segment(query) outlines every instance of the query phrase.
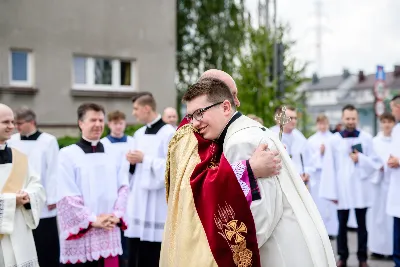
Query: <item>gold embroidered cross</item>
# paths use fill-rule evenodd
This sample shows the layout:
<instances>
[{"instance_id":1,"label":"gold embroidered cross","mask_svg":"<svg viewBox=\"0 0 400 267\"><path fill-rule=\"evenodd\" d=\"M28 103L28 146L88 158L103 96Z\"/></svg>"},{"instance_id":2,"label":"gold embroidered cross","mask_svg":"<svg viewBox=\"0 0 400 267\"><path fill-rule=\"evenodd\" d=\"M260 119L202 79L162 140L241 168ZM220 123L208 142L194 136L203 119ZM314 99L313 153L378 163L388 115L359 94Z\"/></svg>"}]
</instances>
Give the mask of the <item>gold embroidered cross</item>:
<instances>
[{"instance_id":1,"label":"gold embroidered cross","mask_svg":"<svg viewBox=\"0 0 400 267\"><path fill-rule=\"evenodd\" d=\"M279 137L280 141L282 141L282 136L284 124L285 125L292 120L291 119L291 118L286 116L286 108L284 105L282 108L282 112L278 114L275 115L275 121L279 124L280 128Z\"/></svg>"}]
</instances>

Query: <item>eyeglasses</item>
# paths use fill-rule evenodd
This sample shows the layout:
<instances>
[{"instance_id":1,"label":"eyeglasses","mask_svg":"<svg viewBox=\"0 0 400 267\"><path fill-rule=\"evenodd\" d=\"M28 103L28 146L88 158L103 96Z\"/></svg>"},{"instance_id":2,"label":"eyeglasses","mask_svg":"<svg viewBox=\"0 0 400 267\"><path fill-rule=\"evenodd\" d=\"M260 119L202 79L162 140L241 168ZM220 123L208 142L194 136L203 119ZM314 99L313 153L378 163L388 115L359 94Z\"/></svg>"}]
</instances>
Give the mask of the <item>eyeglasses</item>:
<instances>
[{"instance_id":1,"label":"eyeglasses","mask_svg":"<svg viewBox=\"0 0 400 267\"><path fill-rule=\"evenodd\" d=\"M224 102L219 102L214 104L213 104L204 108L199 109L194 112L192 113L194 114L187 114L186 117L189 121L192 121L194 117L194 119L198 120L196 121L200 121L204 118L203 117L204 112L213 107L223 103Z\"/></svg>"}]
</instances>

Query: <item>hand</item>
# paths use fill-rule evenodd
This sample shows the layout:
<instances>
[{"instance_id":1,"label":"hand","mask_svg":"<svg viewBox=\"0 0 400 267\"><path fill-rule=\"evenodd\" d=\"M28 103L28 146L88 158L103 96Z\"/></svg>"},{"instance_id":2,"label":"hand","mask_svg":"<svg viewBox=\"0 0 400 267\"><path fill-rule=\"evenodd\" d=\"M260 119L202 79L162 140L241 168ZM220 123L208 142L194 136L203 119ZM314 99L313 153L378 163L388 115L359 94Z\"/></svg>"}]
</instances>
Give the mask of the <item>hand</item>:
<instances>
[{"instance_id":1,"label":"hand","mask_svg":"<svg viewBox=\"0 0 400 267\"><path fill-rule=\"evenodd\" d=\"M333 203L337 205L338 204L338 200L331 200Z\"/></svg>"},{"instance_id":2,"label":"hand","mask_svg":"<svg viewBox=\"0 0 400 267\"><path fill-rule=\"evenodd\" d=\"M129 151L126 156L127 160L131 163L130 164L142 163L143 162L143 158L144 156L143 152L137 150L135 151Z\"/></svg>"},{"instance_id":3,"label":"hand","mask_svg":"<svg viewBox=\"0 0 400 267\"><path fill-rule=\"evenodd\" d=\"M250 166L252 170L254 175L256 178L267 177L278 175L282 167L281 162L278 151L274 151L268 150L268 144L260 144L255 151L249 160Z\"/></svg>"},{"instance_id":4,"label":"hand","mask_svg":"<svg viewBox=\"0 0 400 267\"><path fill-rule=\"evenodd\" d=\"M303 181L303 182L307 183L309 181L310 175L306 173L305 173L301 175L301 177Z\"/></svg>"},{"instance_id":5,"label":"hand","mask_svg":"<svg viewBox=\"0 0 400 267\"><path fill-rule=\"evenodd\" d=\"M320 148L320 152L323 157L325 150L325 145L323 144L321 144Z\"/></svg>"},{"instance_id":6,"label":"hand","mask_svg":"<svg viewBox=\"0 0 400 267\"><path fill-rule=\"evenodd\" d=\"M400 164L399 162L399 158L395 157L392 155L390 155L390 156L387 163L390 168L399 168Z\"/></svg>"},{"instance_id":7,"label":"hand","mask_svg":"<svg viewBox=\"0 0 400 267\"><path fill-rule=\"evenodd\" d=\"M96 221L92 223L92 226L96 228L101 228L107 230L112 230L115 226L117 224L113 223L112 217L115 215L109 214L102 214L98 216L97 215Z\"/></svg>"},{"instance_id":8,"label":"hand","mask_svg":"<svg viewBox=\"0 0 400 267\"><path fill-rule=\"evenodd\" d=\"M47 205L48 210L51 211L55 209L56 208L56 204L51 204L53 205Z\"/></svg>"},{"instance_id":9,"label":"hand","mask_svg":"<svg viewBox=\"0 0 400 267\"><path fill-rule=\"evenodd\" d=\"M359 160L358 156L358 152L359 153L355 148L353 153L350 153L350 156L354 163L358 163L358 158Z\"/></svg>"},{"instance_id":10,"label":"hand","mask_svg":"<svg viewBox=\"0 0 400 267\"><path fill-rule=\"evenodd\" d=\"M16 194L16 206L19 207L24 205L30 202L30 200L29 196L26 192L20 191L19 190Z\"/></svg>"}]
</instances>

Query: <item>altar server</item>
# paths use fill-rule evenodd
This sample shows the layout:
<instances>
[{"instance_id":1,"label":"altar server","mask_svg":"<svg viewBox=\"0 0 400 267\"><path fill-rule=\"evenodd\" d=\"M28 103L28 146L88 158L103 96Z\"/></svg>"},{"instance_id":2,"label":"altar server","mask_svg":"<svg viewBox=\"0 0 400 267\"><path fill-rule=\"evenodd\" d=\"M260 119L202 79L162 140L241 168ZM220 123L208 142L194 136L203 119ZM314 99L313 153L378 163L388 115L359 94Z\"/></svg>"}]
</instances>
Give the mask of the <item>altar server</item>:
<instances>
[{"instance_id":1,"label":"altar server","mask_svg":"<svg viewBox=\"0 0 400 267\"><path fill-rule=\"evenodd\" d=\"M390 170L386 163L389 159L391 146L393 145L391 141L391 133L395 123L395 119L393 115L389 113L384 113L380 118L382 131L373 139L374 149L379 156L382 162L382 167L376 174L372 180L373 185L372 190L372 199L373 197L372 205L369 211L369 232L368 247L371 252L377 256L391 256L393 253L393 217L386 214L386 207L390 176Z\"/></svg>"},{"instance_id":2,"label":"altar server","mask_svg":"<svg viewBox=\"0 0 400 267\"><path fill-rule=\"evenodd\" d=\"M332 134L329 130L329 122L328 118L324 115L319 115L316 120L317 127L318 131L307 140L308 146L310 151L311 159L310 164L314 165L310 177L310 192L315 202L323 220L327 231L331 239L337 235L338 229L338 222L337 218L336 205L330 201L320 197L319 194L320 183L322 167L322 163L324 156L325 150L325 146Z\"/></svg>"},{"instance_id":3,"label":"altar server","mask_svg":"<svg viewBox=\"0 0 400 267\"><path fill-rule=\"evenodd\" d=\"M143 92L133 98L133 115L140 123L147 124L134 133L135 145L135 150L131 151L127 154L128 161L132 164L136 164L135 170L132 180L132 186L128 202L128 211L127 215L129 227L125 233L129 240L129 266L133 267L138 266L154 267L158 266L164 227L167 211L165 185L165 169L169 143L175 132L175 128L163 121L160 114L156 112L156 103L154 98L151 93Z\"/></svg>"},{"instance_id":4,"label":"altar server","mask_svg":"<svg viewBox=\"0 0 400 267\"><path fill-rule=\"evenodd\" d=\"M372 201L370 196L371 188L371 184L370 179L375 172L381 168L380 160L374 151L372 137L371 135L363 131L357 130L358 116L358 110L352 105L346 105L342 111L342 119L345 126L345 130L336 133L331 137L326 145L321 174L320 196L337 203L339 226L337 241L338 253L340 258L337 264L338 267L342 267L347 266L347 260L349 256L349 252L347 238L347 226L350 210L355 209L356 218L358 226L357 230L358 236L358 250L357 255L360 267L367 267L367 243L368 235L366 225L366 217L367 209L371 207Z\"/></svg>"},{"instance_id":5,"label":"altar server","mask_svg":"<svg viewBox=\"0 0 400 267\"><path fill-rule=\"evenodd\" d=\"M19 132L13 135L8 143L10 147L14 147L27 155L32 164L32 168L40 174L40 180L46 192L46 200L40 218L40 222L37 229L33 230L33 234L36 246L40 267L51 267L58 266L59 262L60 249L56 215L57 191L56 185L57 179L57 160L59 149L57 139L52 135L38 130L37 125L36 115L34 111L25 107L15 110L15 123Z\"/></svg>"},{"instance_id":6,"label":"altar server","mask_svg":"<svg viewBox=\"0 0 400 267\"><path fill-rule=\"evenodd\" d=\"M29 161L27 156L15 148L11 148L5 143L9 140L14 128L14 116L12 110L7 106L0 103L0 205L0 266L5 267L24 266L39 267L35 245L32 232L39 224L41 210L45 201L45 193L39 177L29 165Z\"/></svg>"},{"instance_id":7,"label":"altar server","mask_svg":"<svg viewBox=\"0 0 400 267\"><path fill-rule=\"evenodd\" d=\"M387 214L394 217L394 229L393 240L394 244L393 249L393 258L395 263L395 267L400 267L400 203L399 199L400 185L400 125L400 94L393 97L390 103L392 113L396 120L396 125L392 131L392 145L390 151L389 159L387 160L387 164L391 171L390 177L390 181L388 197L386 210Z\"/></svg>"},{"instance_id":8,"label":"altar server","mask_svg":"<svg viewBox=\"0 0 400 267\"><path fill-rule=\"evenodd\" d=\"M105 113L103 107L93 103L85 103L78 107L78 124L82 134L81 139L75 144L60 149L58 167L59 171L58 188L58 195L59 201L57 205L60 232L61 254L61 262L67 266L74 263L80 266L117 267L119 263L118 255L122 254L121 238L120 229L126 228L123 218L126 207L126 202L129 190L128 181L128 172L129 164L123 158L118 159L119 153L109 145L103 144L100 139L104 129L104 117Z\"/></svg>"}]
</instances>

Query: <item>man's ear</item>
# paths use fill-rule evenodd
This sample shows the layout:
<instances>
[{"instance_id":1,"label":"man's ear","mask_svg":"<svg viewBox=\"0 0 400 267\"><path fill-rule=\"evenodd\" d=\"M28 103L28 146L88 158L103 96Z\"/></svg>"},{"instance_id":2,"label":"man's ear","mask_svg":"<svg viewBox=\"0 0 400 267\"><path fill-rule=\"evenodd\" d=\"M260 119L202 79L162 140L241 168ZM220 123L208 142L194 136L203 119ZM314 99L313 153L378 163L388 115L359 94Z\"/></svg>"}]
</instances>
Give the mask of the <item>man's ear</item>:
<instances>
[{"instance_id":1,"label":"man's ear","mask_svg":"<svg viewBox=\"0 0 400 267\"><path fill-rule=\"evenodd\" d=\"M229 112L233 109L232 108L231 103L227 100L226 99L223 103L223 105L224 111Z\"/></svg>"}]
</instances>

